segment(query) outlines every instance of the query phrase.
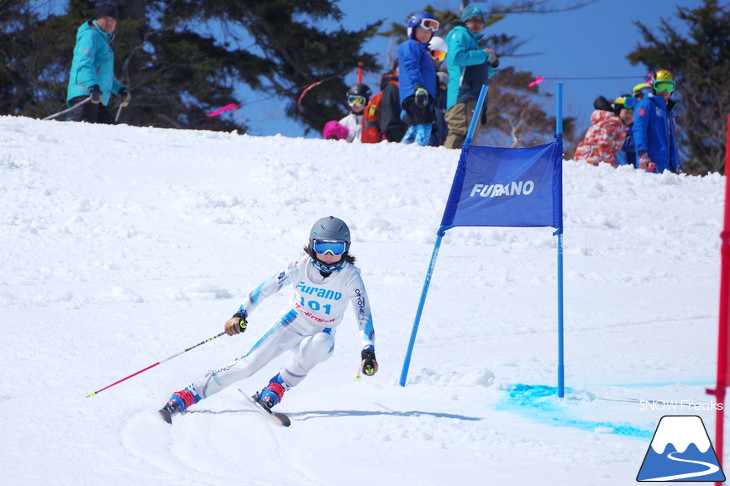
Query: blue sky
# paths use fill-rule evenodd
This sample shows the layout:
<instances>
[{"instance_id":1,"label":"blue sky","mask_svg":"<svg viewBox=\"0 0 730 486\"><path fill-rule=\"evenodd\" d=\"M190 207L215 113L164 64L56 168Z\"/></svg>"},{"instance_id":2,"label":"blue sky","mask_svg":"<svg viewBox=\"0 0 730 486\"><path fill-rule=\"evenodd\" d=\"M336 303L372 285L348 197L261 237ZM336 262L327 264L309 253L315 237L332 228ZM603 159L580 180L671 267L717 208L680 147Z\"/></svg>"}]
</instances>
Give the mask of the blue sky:
<instances>
[{"instance_id":1,"label":"blue sky","mask_svg":"<svg viewBox=\"0 0 730 486\"><path fill-rule=\"evenodd\" d=\"M612 100L646 79L647 70L642 66L632 66L625 58L642 40L637 27L632 23L637 20L651 28L656 27L662 18L668 19L674 27L684 27L675 17L677 5L692 8L702 5L702 0L598 0L598 2L577 10L553 14L511 15L487 28L487 33L505 33L527 41L517 54L536 53L528 57L501 58L502 67L511 66L548 78L600 78L587 80L572 79L546 80L540 84L541 92L555 93L557 83L563 83L564 116L576 116L578 133L588 127L594 99L601 94ZM391 22L405 22L410 14L430 4L441 10L459 10L461 0L340 0L338 4L344 13L343 26L348 29L355 29L384 18L384 26L389 26ZM267 95L242 88L244 105L237 114L246 120L252 135L269 135L304 136L305 126L284 117L284 103ZM381 56L381 64L385 65L387 57L388 39L377 36L365 45L365 51ZM377 93L380 73L366 74L364 81ZM550 4L557 8L574 4L579 0L554 0ZM473 1L471 3L488 12L496 2ZM356 68L357 60L353 58L353 72L345 78L348 84L356 82ZM67 0L45 0L55 8L67 4ZM609 79L613 76L630 76L630 79ZM548 106L547 113L554 114L554 106ZM310 133L308 137L318 137L318 133ZM682 87L677 86L680 97ZM510 0L499 3L510 4Z\"/></svg>"},{"instance_id":2,"label":"blue sky","mask_svg":"<svg viewBox=\"0 0 730 486\"><path fill-rule=\"evenodd\" d=\"M656 27L663 17L676 27L681 25L675 17L677 5L693 8L702 4L701 0L601 0L579 10L546 15L512 15L488 28L489 33L506 33L528 41L518 53L540 53L533 56L501 59L502 66L511 66L550 78L562 78L631 76L631 79L599 79L587 80L563 79L558 81L546 80L541 84L541 91L554 93L558 82L563 84L564 104L564 115L577 117L579 132L588 127L594 99L601 94L612 100L646 79L647 70L642 66L632 66L625 58L642 40L638 28L632 23L637 20L650 27ZM440 9L459 10L460 0L436 0L430 1L406 0L340 0L339 5L345 15L343 25L350 30L383 18L386 24L405 21L410 14L430 4ZM274 100L242 108L242 115L249 120L250 134L269 135L279 133L290 136L304 136L304 127L278 116L283 111ZM365 52L382 53L381 63L385 64L388 39L379 37L366 44ZM377 88L380 74L368 74L363 80L373 88ZM494 2L470 2L488 12ZM570 0L554 0L554 6L567 6L576 2ZM355 68L346 79L350 82L356 82ZM257 94L251 93L248 98L254 100ZM548 113L554 113L554 107L548 107Z\"/></svg>"}]
</instances>

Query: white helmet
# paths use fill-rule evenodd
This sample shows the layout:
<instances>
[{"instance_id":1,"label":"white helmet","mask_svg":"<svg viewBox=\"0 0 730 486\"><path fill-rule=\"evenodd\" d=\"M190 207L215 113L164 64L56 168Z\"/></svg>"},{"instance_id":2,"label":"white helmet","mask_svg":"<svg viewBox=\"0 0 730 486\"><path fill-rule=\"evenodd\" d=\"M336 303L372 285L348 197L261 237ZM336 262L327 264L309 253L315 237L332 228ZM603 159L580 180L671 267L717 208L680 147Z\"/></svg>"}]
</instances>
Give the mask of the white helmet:
<instances>
[{"instance_id":1,"label":"white helmet","mask_svg":"<svg viewBox=\"0 0 730 486\"><path fill-rule=\"evenodd\" d=\"M432 57L440 63L444 63L448 49L447 44L443 38L434 36L430 41L428 47L429 52Z\"/></svg>"},{"instance_id":2,"label":"white helmet","mask_svg":"<svg viewBox=\"0 0 730 486\"><path fill-rule=\"evenodd\" d=\"M446 42L442 37L433 36L429 43L429 50L437 50L445 52L448 52L448 46Z\"/></svg>"}]
</instances>

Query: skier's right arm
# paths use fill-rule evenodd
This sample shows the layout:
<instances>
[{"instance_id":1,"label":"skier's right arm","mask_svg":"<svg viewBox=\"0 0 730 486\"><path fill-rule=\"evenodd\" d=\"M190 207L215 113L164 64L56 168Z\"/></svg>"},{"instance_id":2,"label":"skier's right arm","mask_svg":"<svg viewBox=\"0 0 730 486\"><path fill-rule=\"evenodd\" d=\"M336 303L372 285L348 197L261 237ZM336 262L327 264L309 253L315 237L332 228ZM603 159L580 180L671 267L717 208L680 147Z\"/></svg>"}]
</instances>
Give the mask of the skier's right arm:
<instances>
[{"instance_id":1,"label":"skier's right arm","mask_svg":"<svg viewBox=\"0 0 730 486\"><path fill-rule=\"evenodd\" d=\"M299 261L288 265L287 269L277 274L272 276L263 282L245 297L238 310L225 324L225 332L229 335L237 334L245 331L247 323L246 319L251 312L255 309L262 300L276 293L283 288L290 278L290 274L294 269L298 268Z\"/></svg>"}]
</instances>

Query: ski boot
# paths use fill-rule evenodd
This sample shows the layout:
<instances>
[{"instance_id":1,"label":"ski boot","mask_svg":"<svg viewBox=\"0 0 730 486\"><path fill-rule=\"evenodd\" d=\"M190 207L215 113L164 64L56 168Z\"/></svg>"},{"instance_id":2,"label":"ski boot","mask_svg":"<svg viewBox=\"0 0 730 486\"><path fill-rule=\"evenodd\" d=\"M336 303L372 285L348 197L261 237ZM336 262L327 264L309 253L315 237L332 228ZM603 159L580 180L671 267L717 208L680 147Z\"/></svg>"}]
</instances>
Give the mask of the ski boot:
<instances>
[{"instance_id":1,"label":"ski boot","mask_svg":"<svg viewBox=\"0 0 730 486\"><path fill-rule=\"evenodd\" d=\"M289 388L278 373L276 376L271 379L269 383L258 395L259 401L269 409L280 403L286 390L290 389Z\"/></svg>"},{"instance_id":2,"label":"ski boot","mask_svg":"<svg viewBox=\"0 0 730 486\"><path fill-rule=\"evenodd\" d=\"M163 420L169 424L172 424L172 416L184 411L191 405L200 401L200 397L193 386L191 385L182 390L175 392L167 403L159 412Z\"/></svg>"}]
</instances>

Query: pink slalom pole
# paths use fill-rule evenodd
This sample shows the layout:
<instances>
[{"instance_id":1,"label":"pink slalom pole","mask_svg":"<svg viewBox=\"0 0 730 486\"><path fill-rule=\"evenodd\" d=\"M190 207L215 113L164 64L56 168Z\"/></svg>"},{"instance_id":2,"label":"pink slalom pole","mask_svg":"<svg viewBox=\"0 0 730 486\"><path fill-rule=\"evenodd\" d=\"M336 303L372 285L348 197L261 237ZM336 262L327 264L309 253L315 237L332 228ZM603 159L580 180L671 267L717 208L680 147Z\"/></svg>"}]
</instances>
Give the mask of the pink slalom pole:
<instances>
[{"instance_id":1,"label":"pink slalom pole","mask_svg":"<svg viewBox=\"0 0 730 486\"><path fill-rule=\"evenodd\" d=\"M184 353L202 345L226 334L226 332L222 332L218 334L186 349L180 352L174 354L160 361L138 371L117 381L98 390L89 393L85 398L93 397L97 394L122 382L146 371L178 356Z\"/></svg>"},{"instance_id":2,"label":"pink slalom pole","mask_svg":"<svg viewBox=\"0 0 730 486\"><path fill-rule=\"evenodd\" d=\"M716 419L715 450L721 468L723 461L724 429L724 407L726 394L728 363L728 344L730 321L730 187L728 181L728 168L730 168L730 115L728 115L727 123L725 169L726 183L724 221L721 237L721 267L720 300L718 343L717 382L714 390L707 389L707 393L714 395L717 401L718 406L716 412ZM715 486L720 486L721 482L716 482Z\"/></svg>"}]
</instances>

